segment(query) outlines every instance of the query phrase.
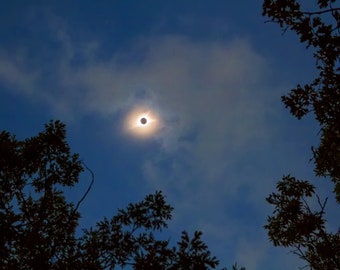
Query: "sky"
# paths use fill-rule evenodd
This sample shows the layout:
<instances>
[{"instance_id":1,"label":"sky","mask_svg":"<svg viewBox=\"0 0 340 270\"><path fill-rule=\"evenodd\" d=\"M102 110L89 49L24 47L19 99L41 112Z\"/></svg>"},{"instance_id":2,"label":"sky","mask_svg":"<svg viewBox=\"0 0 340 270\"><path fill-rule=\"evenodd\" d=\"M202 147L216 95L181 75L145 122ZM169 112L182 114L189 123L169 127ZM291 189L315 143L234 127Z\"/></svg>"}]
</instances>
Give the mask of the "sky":
<instances>
[{"instance_id":1,"label":"sky","mask_svg":"<svg viewBox=\"0 0 340 270\"><path fill-rule=\"evenodd\" d=\"M300 121L292 117L279 99L298 83L309 83L316 74L315 61L296 36L288 31L284 35L277 24L268 23L261 15L261 1L226 1L180 0L166 1L146 0L54 1L4 0L0 5L0 129L9 131L21 139L36 135L52 119L58 119L67 125L67 139L71 147L95 174L95 184L79 209L82 215L80 227L88 228L104 217L111 217L130 202L137 202L157 190L162 190L170 204L175 208L166 235L170 235L172 244L176 244L182 230L203 232L203 239L223 266L229 266L235 262L250 269L296 269L305 265L286 249L276 248L270 243L263 227L272 209L264 200L275 188L276 183L284 174L292 174L298 178L311 180L322 197L329 196L329 229L336 229L338 216L328 180L314 179L310 148L318 145L318 126L311 115ZM84 172L75 188L66 191L68 198L75 202L81 198L90 182L90 174ZM139 116L139 112L148 114L154 129L145 135L130 116Z\"/></svg>"}]
</instances>

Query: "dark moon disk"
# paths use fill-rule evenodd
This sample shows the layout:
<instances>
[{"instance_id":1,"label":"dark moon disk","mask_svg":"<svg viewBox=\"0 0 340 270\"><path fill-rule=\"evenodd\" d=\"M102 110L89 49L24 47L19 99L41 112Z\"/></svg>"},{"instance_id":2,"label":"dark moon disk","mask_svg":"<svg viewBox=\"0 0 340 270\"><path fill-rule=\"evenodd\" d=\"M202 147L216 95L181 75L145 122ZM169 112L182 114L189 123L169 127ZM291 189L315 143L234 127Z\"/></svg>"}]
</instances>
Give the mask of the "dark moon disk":
<instances>
[{"instance_id":1,"label":"dark moon disk","mask_svg":"<svg viewBox=\"0 0 340 270\"><path fill-rule=\"evenodd\" d=\"M144 117L140 119L141 124L145 125L147 123L147 119Z\"/></svg>"}]
</instances>

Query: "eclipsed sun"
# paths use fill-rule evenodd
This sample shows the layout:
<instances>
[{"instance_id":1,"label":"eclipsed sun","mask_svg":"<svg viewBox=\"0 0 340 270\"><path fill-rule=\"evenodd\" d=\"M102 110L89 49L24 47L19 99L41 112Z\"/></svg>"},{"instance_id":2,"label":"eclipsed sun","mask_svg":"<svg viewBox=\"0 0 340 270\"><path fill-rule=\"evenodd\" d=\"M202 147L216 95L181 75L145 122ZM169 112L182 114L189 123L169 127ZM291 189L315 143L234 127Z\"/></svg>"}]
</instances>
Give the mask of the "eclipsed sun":
<instances>
[{"instance_id":1,"label":"eclipsed sun","mask_svg":"<svg viewBox=\"0 0 340 270\"><path fill-rule=\"evenodd\" d=\"M145 108L139 107L134 109L127 115L127 116L125 120L125 130L129 132L131 134L137 137L144 138L150 137L156 133L158 131L159 127L159 123L160 121L158 116L155 112L148 108Z\"/></svg>"}]
</instances>

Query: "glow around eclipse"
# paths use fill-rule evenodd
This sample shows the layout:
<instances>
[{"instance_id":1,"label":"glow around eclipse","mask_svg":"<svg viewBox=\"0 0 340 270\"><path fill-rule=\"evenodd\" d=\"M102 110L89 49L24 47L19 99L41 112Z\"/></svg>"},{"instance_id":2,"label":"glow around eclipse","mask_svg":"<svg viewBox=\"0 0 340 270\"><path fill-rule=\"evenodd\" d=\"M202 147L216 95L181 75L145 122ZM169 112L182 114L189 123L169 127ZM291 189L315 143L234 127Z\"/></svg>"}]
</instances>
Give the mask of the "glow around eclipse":
<instances>
[{"instance_id":1,"label":"glow around eclipse","mask_svg":"<svg viewBox=\"0 0 340 270\"><path fill-rule=\"evenodd\" d=\"M145 138L152 137L158 130L160 126L160 121L158 116L155 112L148 108L138 107L132 110L127 116L125 120L125 130L132 135L133 135L140 138Z\"/></svg>"}]
</instances>

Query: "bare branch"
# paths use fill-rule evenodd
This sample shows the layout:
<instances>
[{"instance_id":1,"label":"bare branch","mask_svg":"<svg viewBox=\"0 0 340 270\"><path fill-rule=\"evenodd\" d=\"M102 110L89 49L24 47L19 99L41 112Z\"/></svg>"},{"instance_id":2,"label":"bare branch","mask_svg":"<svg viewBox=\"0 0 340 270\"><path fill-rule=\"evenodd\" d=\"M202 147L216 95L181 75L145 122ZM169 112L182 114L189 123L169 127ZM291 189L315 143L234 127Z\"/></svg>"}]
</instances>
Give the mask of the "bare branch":
<instances>
[{"instance_id":1,"label":"bare branch","mask_svg":"<svg viewBox=\"0 0 340 270\"><path fill-rule=\"evenodd\" d=\"M75 213L82 202L86 197L91 189L94 182L94 174L92 170L83 162L81 162L88 171L90 172L91 176L91 182L88 188L82 197L78 202L75 207L74 211Z\"/></svg>"},{"instance_id":2,"label":"bare branch","mask_svg":"<svg viewBox=\"0 0 340 270\"><path fill-rule=\"evenodd\" d=\"M330 12L334 13L332 12L336 11L340 11L340 8L331 8L329 9L320 11L310 12L302 12L302 14L307 15L318 15Z\"/></svg>"},{"instance_id":3,"label":"bare branch","mask_svg":"<svg viewBox=\"0 0 340 270\"><path fill-rule=\"evenodd\" d=\"M327 196L323 203L321 203L321 201L320 197L316 194L316 195L318 202L318 203L321 208L321 212L322 214L325 213L324 209L325 209L328 199L328 198Z\"/></svg>"}]
</instances>

